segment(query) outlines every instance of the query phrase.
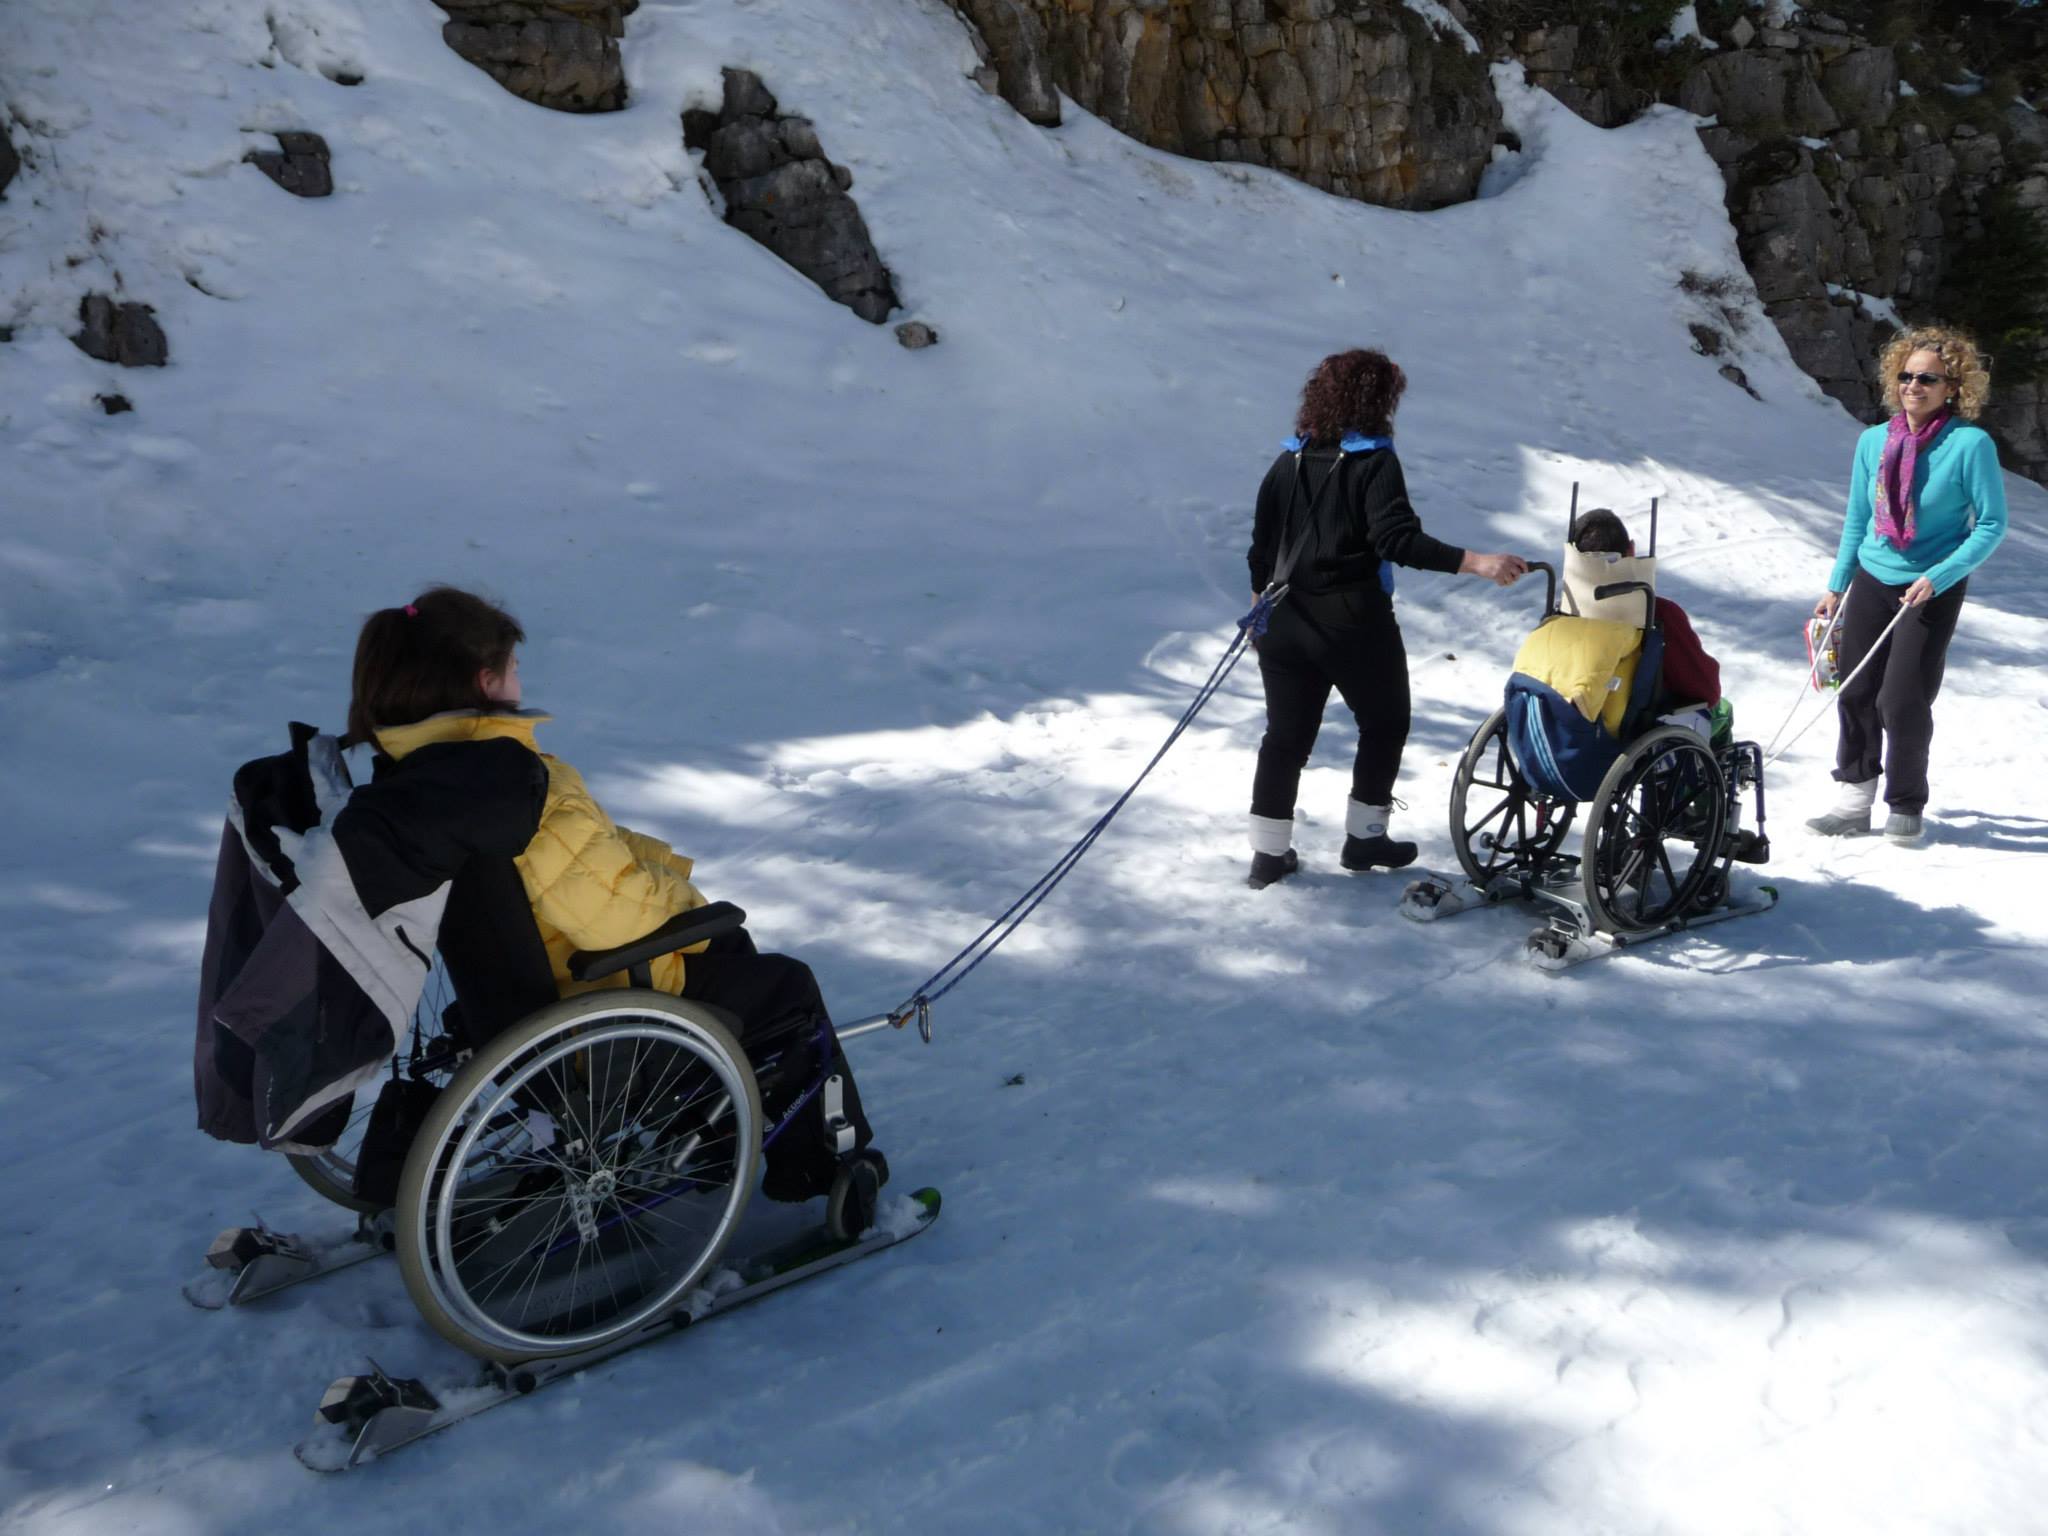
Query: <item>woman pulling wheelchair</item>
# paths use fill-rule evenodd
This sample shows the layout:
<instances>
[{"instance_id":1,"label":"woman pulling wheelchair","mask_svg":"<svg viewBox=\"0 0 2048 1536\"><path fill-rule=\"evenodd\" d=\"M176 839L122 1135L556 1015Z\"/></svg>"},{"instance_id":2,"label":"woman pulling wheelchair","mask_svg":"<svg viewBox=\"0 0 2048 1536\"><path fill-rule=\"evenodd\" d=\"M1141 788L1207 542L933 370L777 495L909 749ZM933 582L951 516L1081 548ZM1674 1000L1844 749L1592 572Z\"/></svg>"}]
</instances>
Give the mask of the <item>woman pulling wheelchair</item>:
<instances>
[{"instance_id":1,"label":"woman pulling wheelchair","mask_svg":"<svg viewBox=\"0 0 2048 1536\"><path fill-rule=\"evenodd\" d=\"M1512 553L1480 554L1445 544L1426 533L1409 500L1401 467L1392 449L1392 422L1407 382L1401 369L1380 351L1356 349L1325 357L1304 384L1294 435L1271 466L1259 490L1248 561L1253 595L1286 587L1256 645L1268 716L1252 789L1250 886L1260 889L1296 871L1292 820L1300 781L1333 687L1349 707L1360 731L1340 862L1350 871L1405 867L1416 857L1416 845L1387 835L1394 788L1410 724L1410 694L1404 645L1393 605L1393 565L1452 574L1471 574L1506 587L1526 572L1528 563Z\"/></svg>"},{"instance_id":2,"label":"woman pulling wheelchair","mask_svg":"<svg viewBox=\"0 0 2048 1536\"><path fill-rule=\"evenodd\" d=\"M568 962L574 952L612 949L645 937L673 917L707 904L691 880L692 863L661 841L616 824L593 798L577 769L538 748L534 730L550 716L523 708L517 649L525 633L511 614L464 590L437 585L402 606L376 611L363 625L356 648L347 742L374 747L376 776L402 775L412 755L433 748L441 779L461 768L450 755L480 743L512 742L536 754L545 770L545 796L536 833L514 862L561 996L626 982L624 976L589 985L572 979ZM790 956L759 953L743 928L681 953L664 954L649 964L653 987L737 1015L741 1045L753 1057L780 1052L781 1101L763 1105L771 1123L811 1084L833 1073L843 1082L842 1112L855 1137L849 1161L828 1140L821 1102L814 1100L766 1147L763 1192L772 1200L801 1201L826 1193L844 1161L852 1174L852 1198L870 1211L887 1173L824 1004L810 968Z\"/></svg>"}]
</instances>

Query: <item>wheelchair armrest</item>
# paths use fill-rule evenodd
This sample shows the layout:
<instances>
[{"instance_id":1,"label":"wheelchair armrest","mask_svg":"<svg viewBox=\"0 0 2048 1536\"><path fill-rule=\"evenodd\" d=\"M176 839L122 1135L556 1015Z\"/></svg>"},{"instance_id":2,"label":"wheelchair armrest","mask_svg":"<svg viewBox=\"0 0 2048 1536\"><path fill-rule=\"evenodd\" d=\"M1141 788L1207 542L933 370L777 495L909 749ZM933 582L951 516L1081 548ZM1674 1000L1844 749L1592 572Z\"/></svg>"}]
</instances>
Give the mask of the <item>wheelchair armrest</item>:
<instances>
[{"instance_id":1,"label":"wheelchair armrest","mask_svg":"<svg viewBox=\"0 0 2048 1536\"><path fill-rule=\"evenodd\" d=\"M697 943L737 930L744 924L746 913L732 902L720 901L679 914L652 932L627 944L600 951L575 951L568 957L568 972L574 980L587 982L604 978Z\"/></svg>"}]
</instances>

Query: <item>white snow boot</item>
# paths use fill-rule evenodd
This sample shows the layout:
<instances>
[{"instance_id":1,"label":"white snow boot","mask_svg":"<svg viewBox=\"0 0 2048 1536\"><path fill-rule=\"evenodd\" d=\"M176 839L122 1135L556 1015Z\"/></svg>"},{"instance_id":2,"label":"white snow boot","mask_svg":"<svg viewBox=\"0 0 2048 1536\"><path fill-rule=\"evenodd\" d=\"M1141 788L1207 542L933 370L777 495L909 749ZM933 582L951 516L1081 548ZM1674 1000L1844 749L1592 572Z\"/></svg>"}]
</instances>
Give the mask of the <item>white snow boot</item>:
<instances>
[{"instance_id":1,"label":"white snow boot","mask_svg":"<svg viewBox=\"0 0 2048 1536\"><path fill-rule=\"evenodd\" d=\"M1386 836L1391 805L1369 806L1355 800L1348 800L1346 810L1346 839L1341 856L1342 867L1352 872L1363 872L1376 868L1397 869L1412 863L1417 854L1417 844L1393 840Z\"/></svg>"},{"instance_id":2,"label":"white snow boot","mask_svg":"<svg viewBox=\"0 0 2048 1536\"><path fill-rule=\"evenodd\" d=\"M1871 833L1871 817L1879 780L1874 777L1866 782L1842 782L1840 799L1832 810L1806 821L1808 828L1825 836L1862 836Z\"/></svg>"}]
</instances>

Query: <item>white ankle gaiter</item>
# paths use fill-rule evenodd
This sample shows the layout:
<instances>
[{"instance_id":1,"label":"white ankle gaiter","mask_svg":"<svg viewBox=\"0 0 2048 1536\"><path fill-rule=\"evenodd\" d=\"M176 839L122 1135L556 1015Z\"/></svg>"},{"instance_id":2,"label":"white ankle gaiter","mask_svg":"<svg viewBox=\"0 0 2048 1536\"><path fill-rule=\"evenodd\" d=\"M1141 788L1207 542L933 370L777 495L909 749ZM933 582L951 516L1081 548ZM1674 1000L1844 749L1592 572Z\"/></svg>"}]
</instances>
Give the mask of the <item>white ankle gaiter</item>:
<instances>
[{"instance_id":1,"label":"white ankle gaiter","mask_svg":"<svg viewBox=\"0 0 2048 1536\"><path fill-rule=\"evenodd\" d=\"M1285 819L1265 817L1254 814L1249 817L1251 845L1254 853L1276 856L1284 855L1291 848L1292 818Z\"/></svg>"}]
</instances>

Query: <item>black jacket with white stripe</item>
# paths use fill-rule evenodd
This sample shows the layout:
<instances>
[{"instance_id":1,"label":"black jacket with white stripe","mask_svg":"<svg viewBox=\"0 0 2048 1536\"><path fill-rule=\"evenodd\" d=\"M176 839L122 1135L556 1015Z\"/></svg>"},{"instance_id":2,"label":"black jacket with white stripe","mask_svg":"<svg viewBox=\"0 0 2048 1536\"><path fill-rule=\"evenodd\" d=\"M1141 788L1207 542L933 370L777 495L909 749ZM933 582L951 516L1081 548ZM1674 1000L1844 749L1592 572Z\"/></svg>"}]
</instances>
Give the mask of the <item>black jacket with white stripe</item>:
<instances>
[{"instance_id":1,"label":"black jacket with white stripe","mask_svg":"<svg viewBox=\"0 0 2048 1536\"><path fill-rule=\"evenodd\" d=\"M510 859L524 850L538 826L547 777L539 756L516 743L479 743L424 750L380 770L372 784L354 787L335 739L293 722L291 751L245 764L237 771L218 864L202 961L195 1058L199 1127L218 1138L294 1151L323 1149L341 1132L354 1091L376 1078L407 1031L431 965L451 880L474 857Z\"/></svg>"}]
</instances>

